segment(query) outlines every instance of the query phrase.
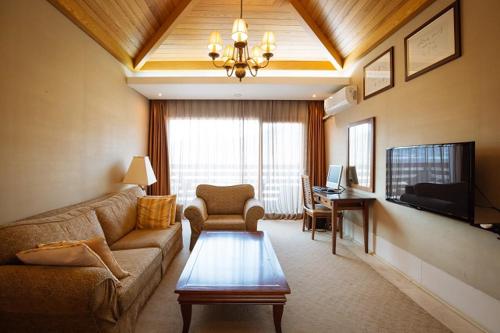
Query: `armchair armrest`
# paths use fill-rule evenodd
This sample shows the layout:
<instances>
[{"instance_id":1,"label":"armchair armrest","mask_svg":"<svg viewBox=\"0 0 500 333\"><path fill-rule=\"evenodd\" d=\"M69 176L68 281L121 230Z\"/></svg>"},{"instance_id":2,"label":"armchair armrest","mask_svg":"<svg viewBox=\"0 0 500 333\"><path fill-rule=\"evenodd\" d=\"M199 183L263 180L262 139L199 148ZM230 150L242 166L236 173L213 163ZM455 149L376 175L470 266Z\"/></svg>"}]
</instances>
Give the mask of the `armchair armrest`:
<instances>
[{"instance_id":1,"label":"armchair armrest","mask_svg":"<svg viewBox=\"0 0 500 333\"><path fill-rule=\"evenodd\" d=\"M184 211L185 217L189 220L191 228L191 235L190 250L192 250L200 234L203 229L203 224L208 218L207 210L206 205L203 199L199 198L195 198L193 201L188 204Z\"/></svg>"},{"instance_id":2,"label":"armchair armrest","mask_svg":"<svg viewBox=\"0 0 500 333\"><path fill-rule=\"evenodd\" d=\"M253 198L246 201L244 208L244 217L247 231L257 231L257 226L258 220L264 217L265 213L263 203L256 199Z\"/></svg>"},{"instance_id":3,"label":"armchair armrest","mask_svg":"<svg viewBox=\"0 0 500 333\"><path fill-rule=\"evenodd\" d=\"M76 315L90 318L90 321L99 325L101 321L115 323L119 316L117 302L116 284L109 272L102 268L92 267L70 267L23 265L1 265L0 270L0 311L1 317L11 319L13 325L21 324L14 321L27 316L54 318L58 316L66 317Z\"/></svg>"}]
</instances>

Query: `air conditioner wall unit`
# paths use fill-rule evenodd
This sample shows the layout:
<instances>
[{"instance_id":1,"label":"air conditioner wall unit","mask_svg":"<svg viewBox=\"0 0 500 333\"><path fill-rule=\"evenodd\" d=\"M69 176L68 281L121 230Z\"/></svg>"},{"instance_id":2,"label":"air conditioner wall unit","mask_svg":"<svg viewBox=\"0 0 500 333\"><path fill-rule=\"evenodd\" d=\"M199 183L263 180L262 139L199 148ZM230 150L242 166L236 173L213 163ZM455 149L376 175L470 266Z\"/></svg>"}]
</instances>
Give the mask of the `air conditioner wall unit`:
<instances>
[{"instance_id":1,"label":"air conditioner wall unit","mask_svg":"<svg viewBox=\"0 0 500 333\"><path fill-rule=\"evenodd\" d=\"M350 85L343 88L331 96L324 100L325 115L322 119L326 119L338 113L346 110L350 107L357 104L357 85Z\"/></svg>"}]
</instances>

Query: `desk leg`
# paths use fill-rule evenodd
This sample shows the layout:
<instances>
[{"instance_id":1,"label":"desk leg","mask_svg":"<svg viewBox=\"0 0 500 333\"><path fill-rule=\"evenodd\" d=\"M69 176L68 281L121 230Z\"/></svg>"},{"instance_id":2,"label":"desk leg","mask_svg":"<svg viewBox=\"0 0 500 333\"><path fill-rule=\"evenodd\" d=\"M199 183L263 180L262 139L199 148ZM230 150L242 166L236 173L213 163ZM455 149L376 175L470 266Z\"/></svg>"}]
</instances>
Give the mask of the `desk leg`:
<instances>
[{"instance_id":1,"label":"desk leg","mask_svg":"<svg viewBox=\"0 0 500 333\"><path fill-rule=\"evenodd\" d=\"M338 218L339 232L339 236L342 240L343 238L343 212L340 212Z\"/></svg>"},{"instance_id":2,"label":"desk leg","mask_svg":"<svg viewBox=\"0 0 500 333\"><path fill-rule=\"evenodd\" d=\"M363 206L363 227L364 239L364 243L365 253L368 253L368 235L369 229L369 207L367 202L365 202Z\"/></svg>"},{"instance_id":3,"label":"desk leg","mask_svg":"<svg viewBox=\"0 0 500 333\"><path fill-rule=\"evenodd\" d=\"M332 254L336 254L336 242L337 224L337 216L338 212L337 211L337 206L336 202L333 202L332 213Z\"/></svg>"}]
</instances>

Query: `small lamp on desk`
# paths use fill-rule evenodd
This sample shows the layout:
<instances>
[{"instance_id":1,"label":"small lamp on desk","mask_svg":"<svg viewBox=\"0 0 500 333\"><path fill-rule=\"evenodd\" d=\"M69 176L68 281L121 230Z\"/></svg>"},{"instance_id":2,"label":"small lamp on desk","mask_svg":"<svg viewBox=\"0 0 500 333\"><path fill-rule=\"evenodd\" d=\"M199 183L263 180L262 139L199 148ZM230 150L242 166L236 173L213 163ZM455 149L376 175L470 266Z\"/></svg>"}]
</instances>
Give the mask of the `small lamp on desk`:
<instances>
[{"instance_id":1,"label":"small lamp on desk","mask_svg":"<svg viewBox=\"0 0 500 333\"><path fill-rule=\"evenodd\" d=\"M128 184L134 184L139 185L146 192L146 187L157 182L157 181L148 156L134 156L126 174L123 180L123 183Z\"/></svg>"}]
</instances>

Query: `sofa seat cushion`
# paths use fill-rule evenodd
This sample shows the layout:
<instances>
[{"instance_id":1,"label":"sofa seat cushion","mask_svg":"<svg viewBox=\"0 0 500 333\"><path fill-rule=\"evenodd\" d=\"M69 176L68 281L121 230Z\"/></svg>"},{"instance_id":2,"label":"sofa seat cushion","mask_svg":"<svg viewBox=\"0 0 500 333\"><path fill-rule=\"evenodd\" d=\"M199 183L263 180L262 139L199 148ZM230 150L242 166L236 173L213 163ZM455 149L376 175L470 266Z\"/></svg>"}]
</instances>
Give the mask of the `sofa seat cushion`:
<instances>
[{"instance_id":1,"label":"sofa seat cushion","mask_svg":"<svg viewBox=\"0 0 500 333\"><path fill-rule=\"evenodd\" d=\"M206 230L246 230L246 226L245 221L242 215L209 215L207 220L204 223L203 229Z\"/></svg>"},{"instance_id":2,"label":"sofa seat cushion","mask_svg":"<svg viewBox=\"0 0 500 333\"><path fill-rule=\"evenodd\" d=\"M160 271L162 258L160 249L156 248L142 248L140 249L133 249L113 251L114 256L119 264L124 270L128 271L131 275L121 280L121 287L117 289L118 297L118 304L121 315L130 307L136 298L147 285L153 283L156 273L160 279Z\"/></svg>"},{"instance_id":3,"label":"sofa seat cushion","mask_svg":"<svg viewBox=\"0 0 500 333\"><path fill-rule=\"evenodd\" d=\"M181 223L179 222L171 226L167 229L138 229L131 232L119 240L111 246L111 250L119 250L153 247L160 248L164 257L175 243L178 238L182 236L182 232Z\"/></svg>"}]
</instances>

